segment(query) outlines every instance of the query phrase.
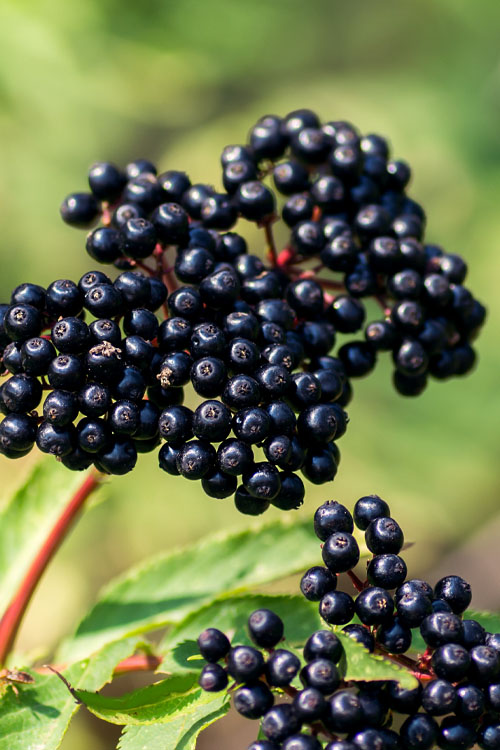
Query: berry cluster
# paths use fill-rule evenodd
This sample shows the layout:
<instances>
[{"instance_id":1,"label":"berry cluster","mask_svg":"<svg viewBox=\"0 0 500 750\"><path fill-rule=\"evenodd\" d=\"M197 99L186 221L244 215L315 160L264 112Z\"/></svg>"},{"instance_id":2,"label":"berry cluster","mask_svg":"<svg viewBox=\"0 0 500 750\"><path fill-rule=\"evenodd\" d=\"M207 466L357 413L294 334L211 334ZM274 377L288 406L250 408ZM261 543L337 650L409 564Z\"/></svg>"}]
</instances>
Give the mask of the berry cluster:
<instances>
[{"instance_id":1,"label":"berry cluster","mask_svg":"<svg viewBox=\"0 0 500 750\"><path fill-rule=\"evenodd\" d=\"M138 454L159 447L159 465L168 473L201 480L206 494L218 498L233 496L239 511L258 515L272 503L282 509L296 508L303 502L304 486L298 472L317 485L334 479L340 458L336 441L346 432L347 418L344 408L352 397L350 378L365 375L373 368L378 350L393 351L396 389L409 396L422 392L429 373L438 377L465 373L473 366L474 354L469 342L484 321L484 309L462 285L467 268L461 259L422 242L424 215L420 206L404 195L410 172L405 163L389 160L388 144L381 136L362 136L347 122L320 123L315 113L303 109L283 117L265 116L251 129L247 146L227 146L221 155L224 191L191 182L186 173L172 170L159 174L151 162L137 159L122 170L110 163L94 164L87 175L91 192L70 194L61 207L62 218L70 225L91 229L85 247L94 261L116 267L121 272L114 280L101 271L90 271L76 284L63 278L44 289L32 283L15 288L9 304L0 306L0 346L5 375L12 375L0 388L0 408L6 416L0 426L0 451L13 459L28 453L35 441L40 450L57 455L69 469L84 469L93 463L100 471L122 475L134 467ZM343 342L333 357L338 334L353 334L364 326L366 313L362 298L373 297L385 310L384 320L367 323L364 340ZM249 253L240 220L256 223L264 232L268 259ZM290 236L278 253L272 229L279 212ZM183 405L186 384L205 400L194 410ZM50 391L38 412L43 390Z\"/></svg>"},{"instance_id":2,"label":"berry cluster","mask_svg":"<svg viewBox=\"0 0 500 750\"><path fill-rule=\"evenodd\" d=\"M100 216L107 225L94 230L87 239L87 250L94 259L123 267L162 253L162 247L176 246L176 259L169 264L183 283L200 283L221 261L235 263L245 244L230 231L221 242L200 231L188 246L189 228L228 231L242 218L265 227L271 264L285 273L288 280L315 277L322 271L321 287L342 293L328 297L322 310L316 305L314 325L309 324L306 339L329 349L334 345L333 329L345 335L362 330L366 316L363 299L372 297L383 307L383 318L366 323L363 340L343 342L338 352L349 376L359 377L372 371L379 351L393 352L395 388L404 395L417 395L425 388L428 375L441 379L469 372L476 362L471 343L485 319L485 309L463 285L468 269L460 255L446 253L437 245L423 243L426 217L423 208L405 193L412 172L406 162L391 159L387 140L376 134L362 136L353 125L341 120L322 124L314 112L303 109L284 116L265 115L250 129L248 144L226 146L221 154L223 192L205 184L192 184L186 173L170 170L158 176L154 165L144 159L130 163L123 172L109 163L97 163L89 172L90 192L70 195L60 208L65 222L86 227ZM242 259L246 286L259 288L259 298L277 295L278 285L260 263ZM279 214L291 235L278 255L271 230Z\"/></svg>"},{"instance_id":3,"label":"berry cluster","mask_svg":"<svg viewBox=\"0 0 500 750\"><path fill-rule=\"evenodd\" d=\"M236 506L245 513L261 513L272 501L284 510L300 506L304 495L303 482L294 472L301 468L305 476L318 483L333 479L340 455L333 440L345 433L347 418L340 402L346 380L342 364L336 358L317 355L313 371L295 371L304 359L301 334L294 329L295 312L283 298L264 299L242 312L234 302L233 289L239 289L238 275L232 268L218 273L217 304L200 289L185 286L171 293L166 303L170 316L160 324L154 311L166 301L167 289L161 280L135 271L123 271L114 282L100 270L88 273L76 284L68 280L55 281L48 289L26 283L14 290L9 304L0 308L3 321L3 364L11 376L0 388L0 408L7 415L0 426L0 450L11 458L25 455L35 442L40 450L58 456L68 468L83 469L94 463L99 470L120 475L134 468L138 452L153 450L164 439L159 455L160 467L169 473L202 480L207 495L222 498L236 493ZM186 383L205 399L194 411L182 405ZM262 447L266 461L255 461L253 446ZM37 411L44 388L49 390L40 417ZM89 325L84 321L86 312L95 318ZM296 284L288 284L290 299ZM226 294L230 298L221 306L220 299ZM242 484L237 490L237 477L242 475Z\"/></svg>"},{"instance_id":4,"label":"berry cluster","mask_svg":"<svg viewBox=\"0 0 500 750\"><path fill-rule=\"evenodd\" d=\"M460 576L445 576L434 587L420 579L407 579L406 565L399 555L405 541L399 525L390 517L388 504L375 494L357 500L353 516L340 502L325 502L316 512L313 526L322 543L324 566L311 567L302 578L301 591L308 600L319 601L320 616L330 625L343 626L341 632L362 644L370 652L381 654L411 670L419 683L414 689L402 688L396 681L346 682L341 661L344 651L340 637L332 630L320 630L311 634L302 651L303 663L295 651L278 647L285 630L280 617L268 609L253 611L248 620L249 635L256 646L232 645L224 634L215 628L206 629L198 638L199 652L208 663L201 672L199 684L206 691L226 690L230 677L234 708L246 718L261 719L261 731L266 738L252 743L248 750L397 750L428 750L436 745L444 750L466 750L477 744L484 750L497 750L500 746L500 634L487 633L480 623L463 615L471 600L471 588ZM374 554L368 563L364 582L353 571L361 555L353 534L354 524L365 533L366 546ZM357 593L355 597L336 589L339 573L348 573ZM427 648L423 654L406 655L412 651L412 631L418 627ZM275 704L276 696L292 699Z\"/></svg>"}]
</instances>

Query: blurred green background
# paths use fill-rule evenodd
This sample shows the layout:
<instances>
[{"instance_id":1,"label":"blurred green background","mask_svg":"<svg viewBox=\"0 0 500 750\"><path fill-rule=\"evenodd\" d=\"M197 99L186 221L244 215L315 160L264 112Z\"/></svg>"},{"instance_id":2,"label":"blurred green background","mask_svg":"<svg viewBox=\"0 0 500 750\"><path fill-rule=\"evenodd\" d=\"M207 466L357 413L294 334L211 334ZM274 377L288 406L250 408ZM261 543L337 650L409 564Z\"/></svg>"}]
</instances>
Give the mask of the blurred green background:
<instances>
[{"instance_id":1,"label":"blurred green background","mask_svg":"<svg viewBox=\"0 0 500 750\"><path fill-rule=\"evenodd\" d=\"M500 4L496 1L444 0L349 2L342 0L252 0L178 0L83 0L77 4L60 0L3 0L0 9L0 174L1 252L0 298L5 299L20 281L47 283L56 278L77 278L93 265L84 250L84 235L60 222L57 206L68 192L86 188L86 168L95 160L110 159L122 164L137 156L156 159L161 169L185 168L194 180L219 184L219 153L225 144L242 142L250 125L262 114L311 106L325 119L350 119L363 131L389 135L395 156L407 159L415 170L411 194L427 208L429 239L465 256L470 265L468 285L489 306L489 322L479 342L480 367L469 379L433 384L419 400L404 400L391 389L389 361L381 362L372 378L356 383L350 428L342 443L342 465L333 487L310 487L303 513L310 513L323 500L334 498L351 505L360 495L375 491L388 500L414 546L406 554L412 572L433 577L449 572L463 573L474 585L476 607L500 607L500 517L498 464L500 347L499 256L500 218ZM231 502L205 498L200 487L159 473L154 454L142 458L132 475L109 482L106 502L99 503L82 519L46 575L30 609L18 645L23 652L56 643L78 621L104 581L150 553L202 537L209 530L243 526L248 520L237 515ZM114 748L115 729L104 730L82 713L66 737L65 750ZM4 496L29 468L29 460L0 463ZM224 747L216 728L199 747ZM252 251L262 251L262 237L254 236Z\"/></svg>"}]
</instances>

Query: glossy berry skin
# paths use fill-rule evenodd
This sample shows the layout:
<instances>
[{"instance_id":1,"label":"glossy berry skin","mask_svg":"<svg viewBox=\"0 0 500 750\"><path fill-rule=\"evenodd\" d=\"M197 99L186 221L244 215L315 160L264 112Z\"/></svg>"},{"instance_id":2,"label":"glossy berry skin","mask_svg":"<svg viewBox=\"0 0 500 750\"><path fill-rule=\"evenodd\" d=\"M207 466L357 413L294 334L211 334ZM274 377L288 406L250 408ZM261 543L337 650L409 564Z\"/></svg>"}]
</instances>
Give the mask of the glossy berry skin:
<instances>
[{"instance_id":1,"label":"glossy berry skin","mask_svg":"<svg viewBox=\"0 0 500 750\"><path fill-rule=\"evenodd\" d=\"M425 685L422 692L422 706L429 714L437 716L444 715L454 710L457 700L456 690L450 682L442 679L438 679L430 682Z\"/></svg>"},{"instance_id":2,"label":"glossy berry skin","mask_svg":"<svg viewBox=\"0 0 500 750\"><path fill-rule=\"evenodd\" d=\"M234 708L242 715L249 719L257 719L264 715L272 706L274 702L273 694L263 682L259 681L254 684L244 686L235 691L233 699Z\"/></svg>"},{"instance_id":3,"label":"glossy berry skin","mask_svg":"<svg viewBox=\"0 0 500 750\"><path fill-rule=\"evenodd\" d=\"M436 612L426 617L423 621L420 627L421 634L427 645L436 648L447 643L460 643L462 639L463 628L462 623L458 616L451 613L443 612Z\"/></svg>"},{"instance_id":4,"label":"glossy berry skin","mask_svg":"<svg viewBox=\"0 0 500 750\"><path fill-rule=\"evenodd\" d=\"M199 405L193 414L192 423L192 428L195 436L213 442L220 442L226 438L231 428L231 413L227 407L219 401L212 400L208 400Z\"/></svg>"},{"instance_id":5,"label":"glossy berry skin","mask_svg":"<svg viewBox=\"0 0 500 750\"><path fill-rule=\"evenodd\" d=\"M46 374L51 361L56 355L55 349L49 341L40 337L35 337L24 342L21 347L20 351L21 365L24 372L31 375L41 375Z\"/></svg>"},{"instance_id":6,"label":"glossy berry skin","mask_svg":"<svg viewBox=\"0 0 500 750\"><path fill-rule=\"evenodd\" d=\"M355 504L353 514L354 522L359 529L366 531L370 523L375 520L382 517L388 517L390 513L390 509L386 502L376 495L371 495L360 498Z\"/></svg>"},{"instance_id":7,"label":"glossy berry skin","mask_svg":"<svg viewBox=\"0 0 500 750\"><path fill-rule=\"evenodd\" d=\"M161 448L158 455L159 464L160 468L170 475L179 476L180 473L177 467L177 460L179 456L181 448L177 448L167 443L165 443Z\"/></svg>"},{"instance_id":8,"label":"glossy berry skin","mask_svg":"<svg viewBox=\"0 0 500 750\"><path fill-rule=\"evenodd\" d=\"M83 353L89 344L90 334L88 327L82 320L74 317L67 317L55 323L52 328L51 337L53 345L58 349L60 353L71 353L78 354Z\"/></svg>"},{"instance_id":9,"label":"glossy berry skin","mask_svg":"<svg viewBox=\"0 0 500 750\"><path fill-rule=\"evenodd\" d=\"M327 659L321 658L314 658L300 671L300 678L304 686L315 688L325 695L329 695L334 692L340 683L340 674L334 663Z\"/></svg>"},{"instance_id":10,"label":"glossy berry skin","mask_svg":"<svg viewBox=\"0 0 500 750\"><path fill-rule=\"evenodd\" d=\"M367 570L367 577L370 584L388 589L394 589L403 583L407 574L407 567L405 562L400 556L392 554L385 554L381 555L375 555L369 563Z\"/></svg>"},{"instance_id":11,"label":"glossy berry skin","mask_svg":"<svg viewBox=\"0 0 500 750\"><path fill-rule=\"evenodd\" d=\"M355 605L356 613L363 624L371 626L376 625L380 625L391 619L394 607L394 603L391 596L384 589L377 587L369 587L360 592L356 599Z\"/></svg>"},{"instance_id":12,"label":"glossy berry skin","mask_svg":"<svg viewBox=\"0 0 500 750\"><path fill-rule=\"evenodd\" d=\"M280 617L272 611L268 609L260 609L254 611L250 616L248 620L248 627L251 638L258 646L265 648L272 648L283 638L284 626Z\"/></svg>"},{"instance_id":13,"label":"glossy berry skin","mask_svg":"<svg viewBox=\"0 0 500 750\"><path fill-rule=\"evenodd\" d=\"M75 446L76 440L76 435L74 427L70 425L63 427L58 427L54 426L49 423L42 422L38 428L36 436L36 444L40 451L61 457L71 452Z\"/></svg>"},{"instance_id":14,"label":"glossy berry skin","mask_svg":"<svg viewBox=\"0 0 500 750\"><path fill-rule=\"evenodd\" d=\"M16 287L12 293L10 300L10 305L24 304L30 305L41 311L45 310L46 293L44 288L39 285L30 283L22 283ZM9 307L9 305L3 305L4 313L5 314Z\"/></svg>"},{"instance_id":15,"label":"glossy berry skin","mask_svg":"<svg viewBox=\"0 0 500 750\"><path fill-rule=\"evenodd\" d=\"M206 664L202 670L198 682L200 686L204 691L213 692L219 692L227 688L228 680L227 674L223 667L217 664Z\"/></svg>"},{"instance_id":16,"label":"glossy berry skin","mask_svg":"<svg viewBox=\"0 0 500 750\"><path fill-rule=\"evenodd\" d=\"M358 563L360 555L358 544L352 535L347 532L336 532L328 537L322 549L322 556L325 564L332 573L341 573L352 569Z\"/></svg>"},{"instance_id":17,"label":"glossy berry skin","mask_svg":"<svg viewBox=\"0 0 500 750\"><path fill-rule=\"evenodd\" d=\"M253 497L241 484L236 490L234 499L235 505L238 511L245 514L254 516L259 515L266 511L269 506L269 501L263 498L259 498Z\"/></svg>"},{"instance_id":18,"label":"glossy berry skin","mask_svg":"<svg viewBox=\"0 0 500 750\"><path fill-rule=\"evenodd\" d=\"M500 655L495 649L487 645L473 647L470 651L470 656L471 664L470 673L471 679L480 684L486 684L496 682L500 673Z\"/></svg>"},{"instance_id":19,"label":"glossy berry skin","mask_svg":"<svg viewBox=\"0 0 500 750\"><path fill-rule=\"evenodd\" d=\"M264 659L261 653L254 648L249 646L236 646L229 651L228 664L228 673L238 682L250 682L258 679L264 670Z\"/></svg>"},{"instance_id":20,"label":"glossy berry skin","mask_svg":"<svg viewBox=\"0 0 500 750\"><path fill-rule=\"evenodd\" d=\"M338 295L334 300L331 306L327 311L327 315L337 331L344 333L353 333L359 330L363 324L366 314L362 302L348 295Z\"/></svg>"},{"instance_id":21,"label":"glossy berry skin","mask_svg":"<svg viewBox=\"0 0 500 750\"><path fill-rule=\"evenodd\" d=\"M469 649L477 645L484 645L486 641L486 632L479 622L474 620L466 619L462 621L463 627L463 645Z\"/></svg>"},{"instance_id":22,"label":"glossy berry skin","mask_svg":"<svg viewBox=\"0 0 500 750\"><path fill-rule=\"evenodd\" d=\"M316 738L308 734L295 734L286 738L282 745L282 750L322 750L322 745Z\"/></svg>"},{"instance_id":23,"label":"glossy berry skin","mask_svg":"<svg viewBox=\"0 0 500 750\"><path fill-rule=\"evenodd\" d=\"M432 613L432 607L430 599L419 591L410 591L400 596L396 593L396 611L401 622L411 628L418 627L422 624L423 620Z\"/></svg>"},{"instance_id":24,"label":"glossy berry skin","mask_svg":"<svg viewBox=\"0 0 500 750\"><path fill-rule=\"evenodd\" d=\"M202 440L193 440L184 444L180 450L176 462L178 471L184 477L191 480L200 479L209 472L215 463L216 453L214 448L209 442Z\"/></svg>"},{"instance_id":25,"label":"glossy berry skin","mask_svg":"<svg viewBox=\"0 0 500 750\"><path fill-rule=\"evenodd\" d=\"M351 534L353 530L353 519L346 507L336 501L327 501L320 506L316 511L314 515L314 530L316 535L320 540L325 541L332 533L345 531Z\"/></svg>"},{"instance_id":26,"label":"glossy berry skin","mask_svg":"<svg viewBox=\"0 0 500 750\"><path fill-rule=\"evenodd\" d=\"M399 621L398 617L394 617L383 624L377 629L377 642L381 644L388 652L393 654L404 653L410 648L412 639L411 630Z\"/></svg>"},{"instance_id":27,"label":"glossy berry skin","mask_svg":"<svg viewBox=\"0 0 500 750\"><path fill-rule=\"evenodd\" d=\"M249 471L253 463L253 452L251 447L245 442L232 438L221 443L217 451L217 463L221 470L225 473L233 476L237 476Z\"/></svg>"},{"instance_id":28,"label":"glossy berry skin","mask_svg":"<svg viewBox=\"0 0 500 750\"><path fill-rule=\"evenodd\" d=\"M36 337L40 334L42 323L41 315L39 310L31 305L25 304L16 304L9 307L6 312L3 323L4 329L10 340L22 342L30 338Z\"/></svg>"},{"instance_id":29,"label":"glossy berry skin","mask_svg":"<svg viewBox=\"0 0 500 750\"><path fill-rule=\"evenodd\" d=\"M44 420L57 426L64 426L74 421L79 411L77 399L74 393L63 391L53 390L46 397L43 407L43 414Z\"/></svg>"},{"instance_id":30,"label":"glossy berry skin","mask_svg":"<svg viewBox=\"0 0 500 750\"><path fill-rule=\"evenodd\" d=\"M285 511L297 509L303 504L305 493L305 489L304 484L301 479L297 475L290 471L284 471L279 473L280 485L280 489L278 494L272 501L273 505L278 508Z\"/></svg>"},{"instance_id":31,"label":"glossy berry skin","mask_svg":"<svg viewBox=\"0 0 500 750\"><path fill-rule=\"evenodd\" d=\"M477 740L480 748L483 750L497 750L500 746L500 723L493 720L485 725L483 725L479 731Z\"/></svg>"},{"instance_id":32,"label":"glossy berry skin","mask_svg":"<svg viewBox=\"0 0 500 750\"><path fill-rule=\"evenodd\" d=\"M131 439L125 436L118 435L110 441L110 444L99 454L95 463L97 468L105 473L117 475L124 475L133 469L137 461L137 451Z\"/></svg>"},{"instance_id":33,"label":"glossy berry skin","mask_svg":"<svg viewBox=\"0 0 500 750\"><path fill-rule=\"evenodd\" d=\"M455 708L455 713L463 719L470 720L478 719L483 714L486 703L484 694L478 686L471 684L464 684L456 688L457 696L457 704Z\"/></svg>"},{"instance_id":34,"label":"glossy berry skin","mask_svg":"<svg viewBox=\"0 0 500 750\"><path fill-rule=\"evenodd\" d=\"M249 181L239 186L235 197L238 208L242 216L247 219L253 221L260 221L274 212L275 208L275 200L272 192L264 185L257 181Z\"/></svg>"},{"instance_id":35,"label":"glossy berry skin","mask_svg":"<svg viewBox=\"0 0 500 750\"><path fill-rule=\"evenodd\" d=\"M214 663L224 658L229 653L230 647L230 643L226 635L219 630L214 628L207 628L198 637L197 642L200 653L206 661Z\"/></svg>"},{"instance_id":36,"label":"glossy berry skin","mask_svg":"<svg viewBox=\"0 0 500 750\"><path fill-rule=\"evenodd\" d=\"M327 706L324 695L318 690L314 688L306 688L297 693L292 702L293 709L299 720L305 723L310 723L321 718L325 711Z\"/></svg>"},{"instance_id":37,"label":"glossy berry skin","mask_svg":"<svg viewBox=\"0 0 500 750\"><path fill-rule=\"evenodd\" d=\"M109 388L103 384L90 382L80 390L77 395L78 401L78 406L80 411L87 416L94 417L103 416L108 410L111 404L111 396Z\"/></svg>"},{"instance_id":38,"label":"glossy berry skin","mask_svg":"<svg viewBox=\"0 0 500 750\"><path fill-rule=\"evenodd\" d=\"M330 442L336 437L338 425L337 410L335 406L331 404L318 404L305 408L299 415L297 423L299 435L304 441L322 444Z\"/></svg>"},{"instance_id":39,"label":"glossy berry skin","mask_svg":"<svg viewBox=\"0 0 500 750\"><path fill-rule=\"evenodd\" d=\"M343 648L339 639L336 634L329 630L319 630L312 634L308 639L304 647L304 658L309 662L318 658L326 659L334 663L338 663L343 653Z\"/></svg>"},{"instance_id":40,"label":"glossy berry skin","mask_svg":"<svg viewBox=\"0 0 500 750\"><path fill-rule=\"evenodd\" d=\"M98 318L111 318L123 312L123 298L118 290L113 286L109 284L99 284L90 289L85 295L84 302L85 308L93 315Z\"/></svg>"},{"instance_id":41,"label":"glossy berry skin","mask_svg":"<svg viewBox=\"0 0 500 750\"><path fill-rule=\"evenodd\" d=\"M453 682L457 682L466 676L472 663L468 652L462 645L449 643L442 646L434 651L431 661L432 667L437 677Z\"/></svg>"},{"instance_id":42,"label":"glossy berry skin","mask_svg":"<svg viewBox=\"0 0 500 750\"><path fill-rule=\"evenodd\" d=\"M341 591L330 591L323 596L320 602L319 608L319 612L322 618L328 623L334 625L343 625L351 621L355 611L354 601L350 595Z\"/></svg>"},{"instance_id":43,"label":"glossy berry skin","mask_svg":"<svg viewBox=\"0 0 500 750\"><path fill-rule=\"evenodd\" d=\"M290 704L282 703L271 708L264 716L261 726L263 732L267 738L275 742L281 742L291 735L300 730L300 722L293 709Z\"/></svg>"},{"instance_id":44,"label":"glossy berry skin","mask_svg":"<svg viewBox=\"0 0 500 750\"><path fill-rule=\"evenodd\" d=\"M60 211L61 217L65 223L78 228L85 228L92 225L97 218L99 211L99 206L94 196L89 193L73 193L64 200L60 207Z\"/></svg>"},{"instance_id":45,"label":"glossy berry skin","mask_svg":"<svg viewBox=\"0 0 500 750\"><path fill-rule=\"evenodd\" d=\"M442 721L438 738L438 746L444 750L467 750L475 744L476 738L476 732L473 724L455 717L449 716Z\"/></svg>"},{"instance_id":46,"label":"glossy berry skin","mask_svg":"<svg viewBox=\"0 0 500 750\"><path fill-rule=\"evenodd\" d=\"M205 474L201 481L203 490L207 496L222 499L233 495L237 487L237 482L236 477L231 476L222 472L217 469L215 469Z\"/></svg>"},{"instance_id":47,"label":"glossy berry skin","mask_svg":"<svg viewBox=\"0 0 500 750\"><path fill-rule=\"evenodd\" d=\"M256 407L261 399L261 390L256 379L246 374L238 374L227 381L222 394L222 398L225 404L234 410L246 411L251 407ZM268 418L264 418L266 422Z\"/></svg>"},{"instance_id":48,"label":"glossy berry skin","mask_svg":"<svg viewBox=\"0 0 500 750\"><path fill-rule=\"evenodd\" d=\"M402 531L397 522L388 517L380 517L370 522L368 527L365 532L365 537L366 543L370 551L377 555L389 553L398 554L404 543L404 536Z\"/></svg>"},{"instance_id":49,"label":"glossy berry skin","mask_svg":"<svg viewBox=\"0 0 500 750\"><path fill-rule=\"evenodd\" d=\"M39 381L32 376L21 373L13 376L3 383L1 387L1 397L0 401L3 407L2 411L6 413L27 413L37 408L42 396L42 387Z\"/></svg>"},{"instance_id":50,"label":"glossy berry skin","mask_svg":"<svg viewBox=\"0 0 500 750\"><path fill-rule=\"evenodd\" d=\"M348 635L360 643L370 652L374 652L375 642L373 636L367 628L356 624L347 625L341 630Z\"/></svg>"},{"instance_id":51,"label":"glossy berry skin","mask_svg":"<svg viewBox=\"0 0 500 750\"><path fill-rule=\"evenodd\" d=\"M243 484L246 490L253 496L261 499L272 500L278 495L280 488L279 472L272 464L265 462L256 463L248 472L243 473Z\"/></svg>"},{"instance_id":52,"label":"glossy berry skin","mask_svg":"<svg viewBox=\"0 0 500 750\"><path fill-rule=\"evenodd\" d=\"M33 418L23 414L12 414L5 417L0 424L0 452L10 457L31 450L35 441L37 430L36 422Z\"/></svg>"},{"instance_id":53,"label":"glossy berry skin","mask_svg":"<svg viewBox=\"0 0 500 750\"><path fill-rule=\"evenodd\" d=\"M309 601L320 601L324 595L331 591L334 591L337 585L337 577L330 572L327 568L320 566L315 566L306 571L301 580L300 587L302 593Z\"/></svg>"},{"instance_id":54,"label":"glossy berry skin","mask_svg":"<svg viewBox=\"0 0 500 750\"><path fill-rule=\"evenodd\" d=\"M77 424L77 439L79 447L83 450L89 453L98 453L106 447L110 438L110 431L104 420L84 418Z\"/></svg>"},{"instance_id":55,"label":"glossy berry skin","mask_svg":"<svg viewBox=\"0 0 500 750\"><path fill-rule=\"evenodd\" d=\"M408 717L403 724L400 730L400 736L404 747L410 750L430 750L433 746L437 738L439 728L435 720L429 715L422 713L417 713Z\"/></svg>"},{"instance_id":56,"label":"glossy berry skin","mask_svg":"<svg viewBox=\"0 0 500 750\"><path fill-rule=\"evenodd\" d=\"M236 414L233 419L232 428L236 437L239 440L250 445L264 441L270 431L271 421L269 415L265 410L259 407L241 408Z\"/></svg>"},{"instance_id":57,"label":"glossy berry skin","mask_svg":"<svg viewBox=\"0 0 500 750\"><path fill-rule=\"evenodd\" d=\"M470 585L463 579L459 576L448 576L438 581L434 589L434 593L436 597L442 599L448 603L452 609L454 613L459 614L463 612L470 604L472 596Z\"/></svg>"},{"instance_id":58,"label":"glossy berry skin","mask_svg":"<svg viewBox=\"0 0 500 750\"><path fill-rule=\"evenodd\" d=\"M289 651L284 649L276 649L269 657L266 664L266 678L269 685L279 687L288 686L297 674L300 668L300 661L296 655Z\"/></svg>"},{"instance_id":59,"label":"glossy berry skin","mask_svg":"<svg viewBox=\"0 0 500 750\"><path fill-rule=\"evenodd\" d=\"M110 162L96 162L90 168L88 174L88 179L90 188L96 199L104 201L113 201L118 198L126 182L126 176L120 169Z\"/></svg>"},{"instance_id":60,"label":"glossy berry skin","mask_svg":"<svg viewBox=\"0 0 500 750\"><path fill-rule=\"evenodd\" d=\"M363 714L361 703L358 696L346 690L338 690L329 701L329 707L325 716L327 726L335 732L341 732L341 733L353 731L358 728L362 720Z\"/></svg>"}]
</instances>

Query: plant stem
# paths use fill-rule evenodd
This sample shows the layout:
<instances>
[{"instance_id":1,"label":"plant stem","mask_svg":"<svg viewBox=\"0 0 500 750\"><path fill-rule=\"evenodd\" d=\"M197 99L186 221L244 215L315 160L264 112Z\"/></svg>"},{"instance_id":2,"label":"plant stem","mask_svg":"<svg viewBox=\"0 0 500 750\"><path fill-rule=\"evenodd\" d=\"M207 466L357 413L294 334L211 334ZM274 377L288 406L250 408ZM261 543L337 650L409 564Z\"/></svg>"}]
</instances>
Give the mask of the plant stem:
<instances>
[{"instance_id":1,"label":"plant stem","mask_svg":"<svg viewBox=\"0 0 500 750\"><path fill-rule=\"evenodd\" d=\"M351 570L346 572L351 581L355 589L359 592L361 592L365 587L365 585L363 581Z\"/></svg>"},{"instance_id":2,"label":"plant stem","mask_svg":"<svg viewBox=\"0 0 500 750\"><path fill-rule=\"evenodd\" d=\"M87 498L97 489L104 475L94 472L88 475L74 494L52 528L32 562L11 602L0 620L0 664L4 663L11 650L25 612L31 598L44 572L53 556L68 533L73 521L78 514Z\"/></svg>"},{"instance_id":3,"label":"plant stem","mask_svg":"<svg viewBox=\"0 0 500 750\"><path fill-rule=\"evenodd\" d=\"M278 256L272 228L272 225L276 218L274 215L265 219L262 223L264 230L266 238L267 246L267 252L268 258L271 263L273 268L277 266L277 260Z\"/></svg>"}]
</instances>

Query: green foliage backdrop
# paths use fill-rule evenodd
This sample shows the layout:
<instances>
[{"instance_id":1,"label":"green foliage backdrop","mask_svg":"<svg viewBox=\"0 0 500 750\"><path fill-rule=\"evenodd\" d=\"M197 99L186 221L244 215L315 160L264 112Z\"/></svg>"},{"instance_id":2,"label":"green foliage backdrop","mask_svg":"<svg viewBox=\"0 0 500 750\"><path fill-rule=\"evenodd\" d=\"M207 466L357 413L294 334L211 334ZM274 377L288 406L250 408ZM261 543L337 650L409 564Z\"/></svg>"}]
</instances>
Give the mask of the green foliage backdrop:
<instances>
[{"instance_id":1,"label":"green foliage backdrop","mask_svg":"<svg viewBox=\"0 0 500 750\"><path fill-rule=\"evenodd\" d=\"M85 171L93 160L109 158L121 163L137 155L157 159L164 168L186 168L195 179L218 181L218 154L226 143L242 141L250 124L262 113L310 106L326 118L352 119L361 129L390 135L395 155L408 159L414 168L413 195L428 208L428 238L464 255L470 263L470 285L489 306L489 321L479 345L480 367L470 379L432 385L419 401L404 401L389 388L389 367L380 366L370 381L357 383L350 430L342 442L342 467L333 488L309 488L304 517L322 500L333 496L349 504L362 494L375 490L387 498L415 545L406 556L416 574L438 569L441 559L464 546L454 572L467 574L476 590L475 606L494 608L500 606L500 587L482 575L481 564L498 554L486 528L499 514L498 443L500 350L497 343L500 326L499 280L500 102L499 3L490 0L477 5L464 0L378 1L314 0L306 5L298 0L143 0L83 0L77 4L56 0L4 0L0 7L0 159L1 255L0 296L5 299L12 287L25 279L45 283L60 277L76 278L92 265L83 250L84 235L62 225L57 206L67 192L85 187ZM142 457L133 475L113 480L71 536L45 578L31 607L18 644L23 653L57 641L77 624L105 581L148 554L200 538L207 530L242 529L247 519L237 517L231 502L204 498L200 487L159 473L154 455ZM67 737L67 748L112 746L82 719ZM28 473L32 458L15 463L0 462L4 495ZM251 237L253 250L261 251L261 237Z\"/></svg>"}]
</instances>

